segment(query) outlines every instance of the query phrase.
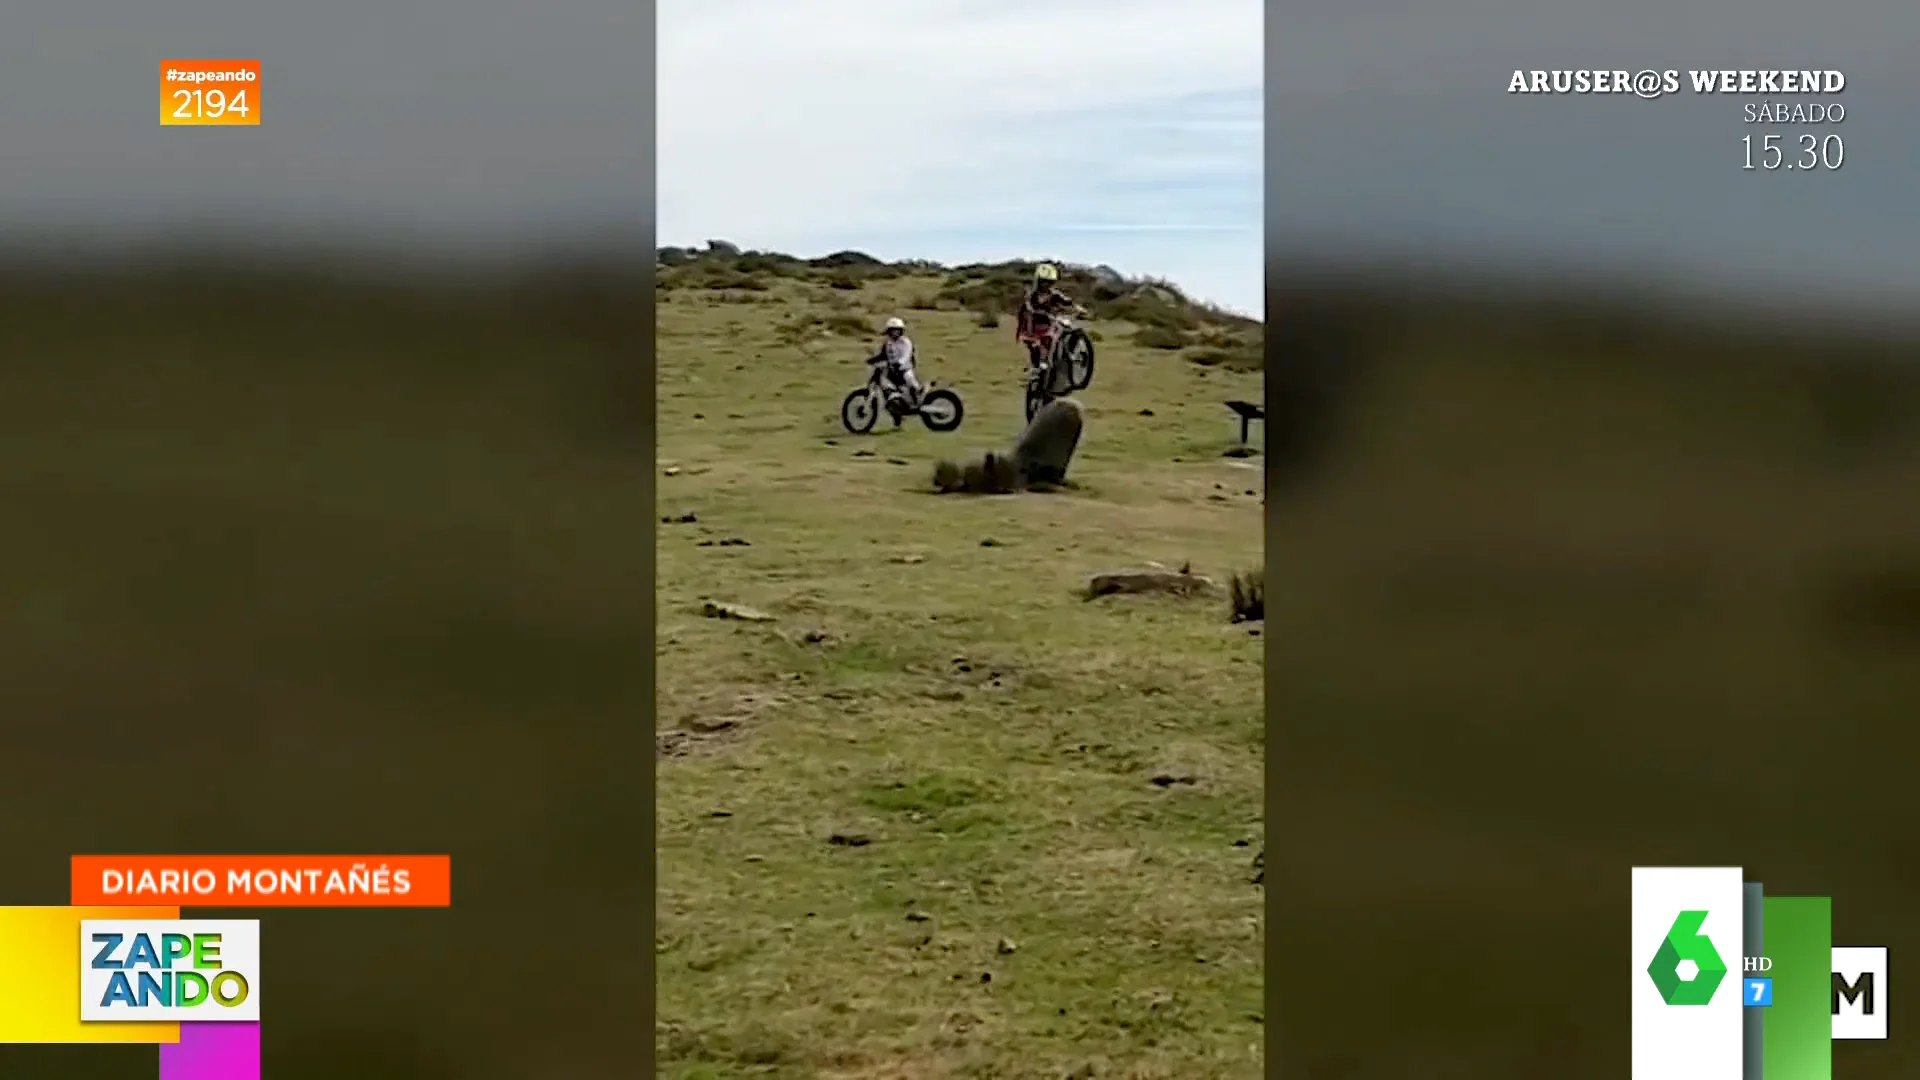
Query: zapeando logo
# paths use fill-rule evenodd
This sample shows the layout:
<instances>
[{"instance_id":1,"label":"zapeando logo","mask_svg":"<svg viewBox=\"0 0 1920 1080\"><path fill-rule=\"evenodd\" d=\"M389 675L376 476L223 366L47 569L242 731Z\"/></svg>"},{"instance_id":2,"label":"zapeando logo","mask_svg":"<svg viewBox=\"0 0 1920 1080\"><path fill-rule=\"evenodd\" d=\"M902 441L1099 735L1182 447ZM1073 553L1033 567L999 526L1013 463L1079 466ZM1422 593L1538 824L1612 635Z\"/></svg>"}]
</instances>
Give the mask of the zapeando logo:
<instances>
[{"instance_id":1,"label":"zapeando logo","mask_svg":"<svg viewBox=\"0 0 1920 1080\"><path fill-rule=\"evenodd\" d=\"M260 926L257 920L111 920L81 920L80 1018L83 1022L166 1021L259 1021Z\"/></svg>"},{"instance_id":2,"label":"zapeando logo","mask_svg":"<svg viewBox=\"0 0 1920 1080\"><path fill-rule=\"evenodd\" d=\"M1705 1005L1710 1002L1728 969L1708 937L1699 931L1709 912L1696 910L1686 910L1679 913L1646 970L1667 1005ZM1681 966L1690 962L1696 969L1691 977L1682 976Z\"/></svg>"}]
</instances>

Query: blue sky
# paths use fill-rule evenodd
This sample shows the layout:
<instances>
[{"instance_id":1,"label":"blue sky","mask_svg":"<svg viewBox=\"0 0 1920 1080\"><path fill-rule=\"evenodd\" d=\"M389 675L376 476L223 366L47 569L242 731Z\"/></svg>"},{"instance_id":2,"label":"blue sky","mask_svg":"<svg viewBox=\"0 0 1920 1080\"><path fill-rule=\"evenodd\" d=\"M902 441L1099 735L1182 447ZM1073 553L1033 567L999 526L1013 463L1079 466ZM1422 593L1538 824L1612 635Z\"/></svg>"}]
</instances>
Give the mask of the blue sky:
<instances>
[{"instance_id":1,"label":"blue sky","mask_svg":"<svg viewBox=\"0 0 1920 1080\"><path fill-rule=\"evenodd\" d=\"M929 258L948 263L1045 256L1170 279L1197 297L1256 315L1262 310L1262 8L1256 0L1105 0L1015 4L930 0L884 7L841 0L788 0L778 5L726 0L661 0L659 33L658 234L661 244L697 244L713 238L804 255L854 247L885 258Z\"/></svg>"}]
</instances>

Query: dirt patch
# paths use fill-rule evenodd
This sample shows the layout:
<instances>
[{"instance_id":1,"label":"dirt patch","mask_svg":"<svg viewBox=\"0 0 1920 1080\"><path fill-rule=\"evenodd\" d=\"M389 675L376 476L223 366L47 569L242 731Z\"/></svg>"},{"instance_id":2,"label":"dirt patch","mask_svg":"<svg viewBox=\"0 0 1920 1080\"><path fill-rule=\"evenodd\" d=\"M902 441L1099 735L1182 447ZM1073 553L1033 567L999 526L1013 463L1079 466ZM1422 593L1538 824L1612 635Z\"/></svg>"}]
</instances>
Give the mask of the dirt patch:
<instances>
[{"instance_id":1,"label":"dirt patch","mask_svg":"<svg viewBox=\"0 0 1920 1080\"><path fill-rule=\"evenodd\" d=\"M997 692L1017 689L1022 684L1019 669L1009 664L977 660L964 656L956 656L950 661L947 671L948 680L969 689Z\"/></svg>"},{"instance_id":2,"label":"dirt patch","mask_svg":"<svg viewBox=\"0 0 1920 1080\"><path fill-rule=\"evenodd\" d=\"M786 703L787 697L770 691L750 690L736 693L730 700L715 701L711 698L703 698L678 709L675 724L656 733L656 756L662 758L678 758L716 751L743 737L762 713Z\"/></svg>"}]
</instances>

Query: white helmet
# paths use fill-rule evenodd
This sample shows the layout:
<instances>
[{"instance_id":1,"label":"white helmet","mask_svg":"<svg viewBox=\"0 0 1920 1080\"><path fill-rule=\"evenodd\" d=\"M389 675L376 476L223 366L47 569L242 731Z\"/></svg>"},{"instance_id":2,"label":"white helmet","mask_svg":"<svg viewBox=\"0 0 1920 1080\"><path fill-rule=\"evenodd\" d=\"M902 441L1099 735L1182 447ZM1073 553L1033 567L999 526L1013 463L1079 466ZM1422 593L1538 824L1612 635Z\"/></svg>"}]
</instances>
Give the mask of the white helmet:
<instances>
[{"instance_id":1,"label":"white helmet","mask_svg":"<svg viewBox=\"0 0 1920 1080\"><path fill-rule=\"evenodd\" d=\"M885 329L890 330L900 330L904 331L905 327L904 320L899 317L890 317L885 324Z\"/></svg>"}]
</instances>

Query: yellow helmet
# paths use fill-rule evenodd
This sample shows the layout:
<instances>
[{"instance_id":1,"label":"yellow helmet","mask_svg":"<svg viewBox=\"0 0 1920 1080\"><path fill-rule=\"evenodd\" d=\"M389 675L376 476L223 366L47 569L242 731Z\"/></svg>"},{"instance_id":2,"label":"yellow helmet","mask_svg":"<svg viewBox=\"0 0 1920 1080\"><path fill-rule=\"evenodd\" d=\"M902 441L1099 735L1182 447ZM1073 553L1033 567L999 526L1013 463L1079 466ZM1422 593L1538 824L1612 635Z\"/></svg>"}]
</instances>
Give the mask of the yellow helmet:
<instances>
[{"instance_id":1,"label":"yellow helmet","mask_svg":"<svg viewBox=\"0 0 1920 1080\"><path fill-rule=\"evenodd\" d=\"M1036 268L1034 274L1036 280L1052 282L1058 280L1059 276L1058 268L1049 263L1041 263Z\"/></svg>"}]
</instances>

